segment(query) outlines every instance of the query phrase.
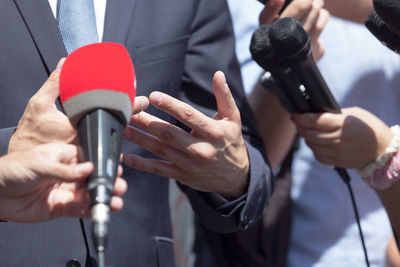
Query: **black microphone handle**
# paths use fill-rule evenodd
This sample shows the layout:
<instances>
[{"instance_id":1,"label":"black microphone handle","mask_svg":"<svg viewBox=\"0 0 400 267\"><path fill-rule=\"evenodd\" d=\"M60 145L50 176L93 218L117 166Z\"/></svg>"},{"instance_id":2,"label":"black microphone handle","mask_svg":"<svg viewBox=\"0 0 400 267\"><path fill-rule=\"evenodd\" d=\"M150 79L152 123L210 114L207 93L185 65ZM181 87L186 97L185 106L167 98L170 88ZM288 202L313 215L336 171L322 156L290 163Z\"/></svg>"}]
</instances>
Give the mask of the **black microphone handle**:
<instances>
[{"instance_id":1,"label":"black microphone handle","mask_svg":"<svg viewBox=\"0 0 400 267\"><path fill-rule=\"evenodd\" d=\"M304 90L302 84L297 77L290 68L275 67L269 70L272 76L278 84L278 90L282 95L282 91L285 98L289 101L291 105L295 110L296 113L302 113L311 112L312 108L311 103L308 96Z\"/></svg>"},{"instance_id":2,"label":"black microphone handle","mask_svg":"<svg viewBox=\"0 0 400 267\"><path fill-rule=\"evenodd\" d=\"M340 113L340 107L333 96L330 90L318 68L312 55L311 48L310 53L304 60L291 62L289 65L298 76L305 87L310 97L310 100L313 106L313 112L323 112Z\"/></svg>"}]
</instances>

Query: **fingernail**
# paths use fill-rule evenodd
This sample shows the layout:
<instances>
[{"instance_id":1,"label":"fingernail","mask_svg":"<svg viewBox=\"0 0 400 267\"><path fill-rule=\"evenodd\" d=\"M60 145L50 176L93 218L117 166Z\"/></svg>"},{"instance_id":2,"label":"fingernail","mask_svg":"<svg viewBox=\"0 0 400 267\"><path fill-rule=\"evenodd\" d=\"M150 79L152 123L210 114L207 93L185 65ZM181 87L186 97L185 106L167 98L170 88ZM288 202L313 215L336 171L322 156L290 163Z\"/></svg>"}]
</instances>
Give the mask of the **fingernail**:
<instances>
[{"instance_id":1,"label":"fingernail","mask_svg":"<svg viewBox=\"0 0 400 267\"><path fill-rule=\"evenodd\" d=\"M223 79L224 83L226 83L226 78L224 72L223 72L219 70L219 71L216 72L216 75L218 75L222 78L220 79Z\"/></svg>"},{"instance_id":2,"label":"fingernail","mask_svg":"<svg viewBox=\"0 0 400 267\"><path fill-rule=\"evenodd\" d=\"M77 176L81 176L87 173L88 167L89 169L89 164L92 164L88 162L87 163L83 163L76 166L75 171L75 173Z\"/></svg>"},{"instance_id":3,"label":"fingernail","mask_svg":"<svg viewBox=\"0 0 400 267\"><path fill-rule=\"evenodd\" d=\"M152 102L155 104L160 105L162 102L162 95L160 93L156 92L157 93L152 93L151 98Z\"/></svg>"},{"instance_id":4,"label":"fingernail","mask_svg":"<svg viewBox=\"0 0 400 267\"><path fill-rule=\"evenodd\" d=\"M141 110L144 110L148 107L149 103L148 98L145 98L141 100Z\"/></svg>"},{"instance_id":5,"label":"fingernail","mask_svg":"<svg viewBox=\"0 0 400 267\"><path fill-rule=\"evenodd\" d=\"M133 122L137 122L139 119L139 115L140 117L139 113L133 115L132 114L131 119L132 124Z\"/></svg>"},{"instance_id":6,"label":"fingernail","mask_svg":"<svg viewBox=\"0 0 400 267\"><path fill-rule=\"evenodd\" d=\"M66 59L67 58L61 58L56 67L56 70L60 71Z\"/></svg>"}]
</instances>

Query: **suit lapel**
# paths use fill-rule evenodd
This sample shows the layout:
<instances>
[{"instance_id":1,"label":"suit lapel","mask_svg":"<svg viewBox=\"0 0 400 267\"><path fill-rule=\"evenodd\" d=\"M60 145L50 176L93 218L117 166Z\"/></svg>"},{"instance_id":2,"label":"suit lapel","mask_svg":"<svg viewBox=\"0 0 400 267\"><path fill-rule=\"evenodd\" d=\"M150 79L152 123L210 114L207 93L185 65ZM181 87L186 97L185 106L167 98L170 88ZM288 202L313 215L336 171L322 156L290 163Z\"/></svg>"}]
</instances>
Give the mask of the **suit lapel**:
<instances>
[{"instance_id":1,"label":"suit lapel","mask_svg":"<svg viewBox=\"0 0 400 267\"><path fill-rule=\"evenodd\" d=\"M105 17L105 21L103 37L103 42L115 42L125 44L126 39L131 21L135 5L138 0L108 0L107 5Z\"/></svg>"},{"instance_id":2,"label":"suit lapel","mask_svg":"<svg viewBox=\"0 0 400 267\"><path fill-rule=\"evenodd\" d=\"M54 70L59 60L67 55L57 24L50 7L48 0L14 0L15 3L29 30L37 48L43 60L49 74Z\"/></svg>"}]
</instances>

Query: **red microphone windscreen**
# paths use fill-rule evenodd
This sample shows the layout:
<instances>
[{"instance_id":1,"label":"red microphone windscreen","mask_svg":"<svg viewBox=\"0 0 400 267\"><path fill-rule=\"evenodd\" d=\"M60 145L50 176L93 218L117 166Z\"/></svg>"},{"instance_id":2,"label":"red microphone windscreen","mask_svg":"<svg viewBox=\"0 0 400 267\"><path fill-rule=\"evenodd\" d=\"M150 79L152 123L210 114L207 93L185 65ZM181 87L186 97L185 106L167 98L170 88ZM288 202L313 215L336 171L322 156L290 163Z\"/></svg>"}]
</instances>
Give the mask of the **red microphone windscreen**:
<instances>
[{"instance_id":1,"label":"red microphone windscreen","mask_svg":"<svg viewBox=\"0 0 400 267\"><path fill-rule=\"evenodd\" d=\"M118 112L122 112L125 117L129 116L133 105L136 92L135 87L135 74L132 62L128 52L122 44L105 42L92 44L81 47L69 54L64 63L61 70L59 83L60 87L60 99L66 113L76 124L84 113L97 108L103 108ZM129 101L129 111L126 109ZM123 118L128 120L130 118Z\"/></svg>"}]
</instances>

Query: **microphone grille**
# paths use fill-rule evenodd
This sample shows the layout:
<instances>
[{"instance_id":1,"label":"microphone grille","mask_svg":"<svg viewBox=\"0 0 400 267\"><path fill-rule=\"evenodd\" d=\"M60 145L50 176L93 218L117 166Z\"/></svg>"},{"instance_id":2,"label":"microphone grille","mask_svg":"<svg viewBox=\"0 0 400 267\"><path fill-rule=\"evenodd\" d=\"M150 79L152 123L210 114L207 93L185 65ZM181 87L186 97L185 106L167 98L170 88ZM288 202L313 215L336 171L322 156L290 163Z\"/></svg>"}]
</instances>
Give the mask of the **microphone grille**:
<instances>
[{"instance_id":1,"label":"microphone grille","mask_svg":"<svg viewBox=\"0 0 400 267\"><path fill-rule=\"evenodd\" d=\"M282 18L277 20L272 24L269 35L273 50L278 56L283 57L287 57L295 55L303 50L309 42L309 35L305 31L300 23L294 18Z\"/></svg>"},{"instance_id":2,"label":"microphone grille","mask_svg":"<svg viewBox=\"0 0 400 267\"><path fill-rule=\"evenodd\" d=\"M375 11L380 17L387 25L389 27L398 34L400 34L400 1L398 0L374 0L373 2Z\"/></svg>"},{"instance_id":3,"label":"microphone grille","mask_svg":"<svg viewBox=\"0 0 400 267\"><path fill-rule=\"evenodd\" d=\"M253 34L251 39L250 50L253 59L257 62L261 60L265 57L265 55L271 54L272 52L271 44L269 35L270 25L263 25L257 29Z\"/></svg>"},{"instance_id":4,"label":"microphone grille","mask_svg":"<svg viewBox=\"0 0 400 267\"><path fill-rule=\"evenodd\" d=\"M370 32L380 41L386 46L390 49L396 52L400 51L400 35L399 35L390 28L387 25L376 12L377 11L373 11L368 17L366 21L365 20L365 25Z\"/></svg>"}]
</instances>

